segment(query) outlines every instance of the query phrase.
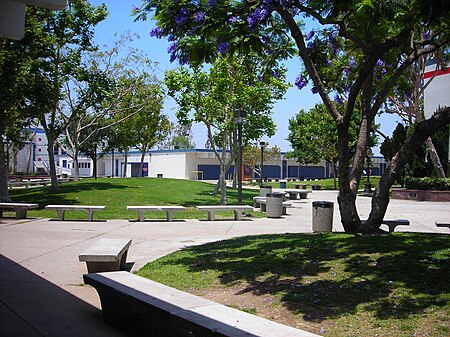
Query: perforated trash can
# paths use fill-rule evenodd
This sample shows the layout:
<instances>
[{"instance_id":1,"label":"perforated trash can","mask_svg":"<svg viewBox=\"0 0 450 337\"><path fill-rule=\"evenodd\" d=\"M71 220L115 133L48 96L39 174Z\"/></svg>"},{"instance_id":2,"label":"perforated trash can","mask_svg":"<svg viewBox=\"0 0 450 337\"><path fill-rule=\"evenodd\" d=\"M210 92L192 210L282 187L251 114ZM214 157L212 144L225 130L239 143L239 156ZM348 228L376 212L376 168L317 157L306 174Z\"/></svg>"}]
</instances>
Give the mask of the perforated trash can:
<instances>
[{"instance_id":1,"label":"perforated trash can","mask_svg":"<svg viewBox=\"0 0 450 337\"><path fill-rule=\"evenodd\" d=\"M279 184L280 188L286 188L286 182L287 184L286 180L280 180Z\"/></svg>"},{"instance_id":2,"label":"perforated trash can","mask_svg":"<svg viewBox=\"0 0 450 337\"><path fill-rule=\"evenodd\" d=\"M275 193L268 193L266 196L266 216L269 218L278 218L282 216L283 198L283 194L278 192L273 192Z\"/></svg>"},{"instance_id":3,"label":"perforated trash can","mask_svg":"<svg viewBox=\"0 0 450 337\"><path fill-rule=\"evenodd\" d=\"M272 192L272 186L261 185L260 188L260 196L264 196L264 198L267 194Z\"/></svg>"},{"instance_id":4,"label":"perforated trash can","mask_svg":"<svg viewBox=\"0 0 450 337\"><path fill-rule=\"evenodd\" d=\"M334 203L329 201L316 201L311 203L313 208L312 213L312 226L313 232L331 232L332 230L333 219Z\"/></svg>"}]
</instances>

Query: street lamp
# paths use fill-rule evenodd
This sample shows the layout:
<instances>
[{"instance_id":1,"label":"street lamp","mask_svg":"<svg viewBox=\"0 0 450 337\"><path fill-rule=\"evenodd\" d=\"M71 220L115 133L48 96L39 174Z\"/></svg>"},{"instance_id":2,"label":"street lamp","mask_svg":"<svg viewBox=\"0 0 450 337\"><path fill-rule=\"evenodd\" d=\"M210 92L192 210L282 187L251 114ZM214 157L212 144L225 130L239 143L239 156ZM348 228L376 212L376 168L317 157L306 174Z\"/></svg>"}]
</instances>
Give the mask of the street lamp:
<instances>
[{"instance_id":1,"label":"street lamp","mask_svg":"<svg viewBox=\"0 0 450 337\"><path fill-rule=\"evenodd\" d=\"M238 169L237 168L238 177L238 204L241 205L242 203L242 127L245 120L246 114L244 110L240 109L236 109L235 111L234 109L234 119L238 126L238 165L237 163Z\"/></svg>"},{"instance_id":2,"label":"street lamp","mask_svg":"<svg viewBox=\"0 0 450 337\"><path fill-rule=\"evenodd\" d=\"M263 183L263 170L264 152L264 148L266 144L266 142L262 141L260 141L261 151L261 158L260 175L260 185L264 184Z\"/></svg>"},{"instance_id":3,"label":"street lamp","mask_svg":"<svg viewBox=\"0 0 450 337\"><path fill-rule=\"evenodd\" d=\"M365 187L364 192L367 193L372 193L371 185L370 180L370 158L371 158L373 154L370 148L368 148L367 151L366 155L367 163L367 182L365 183Z\"/></svg>"}]
</instances>

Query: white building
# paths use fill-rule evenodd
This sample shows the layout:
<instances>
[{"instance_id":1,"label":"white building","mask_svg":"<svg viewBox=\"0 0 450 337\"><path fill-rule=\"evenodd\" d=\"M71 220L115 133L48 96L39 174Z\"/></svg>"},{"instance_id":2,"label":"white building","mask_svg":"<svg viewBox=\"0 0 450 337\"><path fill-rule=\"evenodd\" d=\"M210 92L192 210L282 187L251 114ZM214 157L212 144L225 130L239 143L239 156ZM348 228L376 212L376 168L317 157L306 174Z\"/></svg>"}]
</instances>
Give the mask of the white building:
<instances>
[{"instance_id":1,"label":"white building","mask_svg":"<svg viewBox=\"0 0 450 337\"><path fill-rule=\"evenodd\" d=\"M220 172L219 162L212 150L204 149L177 149L173 150L155 150L147 152L144 157L143 165L141 170L141 151L129 151L126 161L124 154L119 152L104 155L97 160L97 177L157 177L202 180L215 180L219 178ZM293 178L316 179L332 177L331 165L323 161L314 165L300 165L296 160L288 159L283 152L279 158L264 161L264 178ZM47 150L47 137L42 129L31 130L33 138L17 153L15 161L12 157L9 163L17 162L16 168L17 172L37 173L41 171L49 172L49 162ZM55 162L58 175L74 175L74 163L71 157L64 152L58 147L55 151ZM94 166L92 160L84 156L79 156L78 161L80 177L89 177L94 175ZM372 157L373 166L370 171L372 175L382 175L386 167L383 157ZM260 178L258 174L253 172L250 168L244 167L243 172L243 179ZM231 166L226 175L227 179L232 179L234 172L234 166Z\"/></svg>"}]
</instances>

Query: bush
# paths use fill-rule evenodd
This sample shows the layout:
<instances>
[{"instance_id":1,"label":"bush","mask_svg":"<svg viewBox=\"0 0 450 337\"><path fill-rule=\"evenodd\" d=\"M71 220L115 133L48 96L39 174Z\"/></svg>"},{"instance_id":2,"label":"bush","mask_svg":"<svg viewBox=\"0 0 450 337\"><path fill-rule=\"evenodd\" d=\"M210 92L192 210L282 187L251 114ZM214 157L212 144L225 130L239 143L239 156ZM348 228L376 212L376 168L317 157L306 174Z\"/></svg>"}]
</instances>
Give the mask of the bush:
<instances>
[{"instance_id":1,"label":"bush","mask_svg":"<svg viewBox=\"0 0 450 337\"><path fill-rule=\"evenodd\" d=\"M450 190L450 178L432 178L424 177L426 178L405 177L405 186L407 189L428 190Z\"/></svg>"}]
</instances>

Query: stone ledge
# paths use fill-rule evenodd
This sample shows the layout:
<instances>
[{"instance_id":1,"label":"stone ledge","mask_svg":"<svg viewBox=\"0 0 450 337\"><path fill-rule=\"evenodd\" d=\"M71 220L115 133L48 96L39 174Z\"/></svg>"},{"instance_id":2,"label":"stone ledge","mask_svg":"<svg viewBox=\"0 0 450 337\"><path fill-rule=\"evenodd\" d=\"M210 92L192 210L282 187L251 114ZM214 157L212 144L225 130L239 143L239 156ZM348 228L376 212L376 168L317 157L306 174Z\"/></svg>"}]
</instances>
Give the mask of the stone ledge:
<instances>
[{"instance_id":1,"label":"stone ledge","mask_svg":"<svg viewBox=\"0 0 450 337\"><path fill-rule=\"evenodd\" d=\"M401 189L392 189L392 199L410 200L423 201L432 201L441 202L450 201L450 191L426 190Z\"/></svg>"}]
</instances>

